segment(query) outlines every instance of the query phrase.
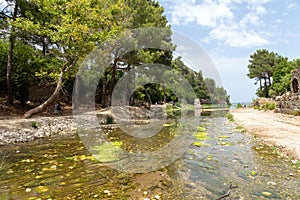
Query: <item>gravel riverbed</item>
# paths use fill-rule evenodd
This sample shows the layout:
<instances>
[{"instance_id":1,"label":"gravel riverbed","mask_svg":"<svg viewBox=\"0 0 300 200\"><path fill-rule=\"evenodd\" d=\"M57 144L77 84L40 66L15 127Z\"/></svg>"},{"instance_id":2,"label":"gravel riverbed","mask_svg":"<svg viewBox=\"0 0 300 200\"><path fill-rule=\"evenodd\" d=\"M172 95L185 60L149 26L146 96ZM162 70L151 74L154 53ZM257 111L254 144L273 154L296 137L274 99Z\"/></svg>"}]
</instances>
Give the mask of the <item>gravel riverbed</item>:
<instances>
[{"instance_id":1,"label":"gravel riverbed","mask_svg":"<svg viewBox=\"0 0 300 200\"><path fill-rule=\"evenodd\" d=\"M61 116L57 117L40 117L29 119L13 118L0 120L0 145L3 145L11 143L26 142L38 138L48 137L57 134L64 134L74 132L76 131L76 125L73 121L73 116Z\"/></svg>"}]
</instances>

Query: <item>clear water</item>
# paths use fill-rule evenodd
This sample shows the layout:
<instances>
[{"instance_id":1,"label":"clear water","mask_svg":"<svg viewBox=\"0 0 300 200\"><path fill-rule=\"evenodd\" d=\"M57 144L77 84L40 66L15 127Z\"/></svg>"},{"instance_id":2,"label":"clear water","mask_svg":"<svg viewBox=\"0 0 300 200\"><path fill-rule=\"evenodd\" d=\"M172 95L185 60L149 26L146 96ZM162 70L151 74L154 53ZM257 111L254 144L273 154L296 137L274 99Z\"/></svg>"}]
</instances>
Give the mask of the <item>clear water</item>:
<instances>
[{"instance_id":1,"label":"clear water","mask_svg":"<svg viewBox=\"0 0 300 200\"><path fill-rule=\"evenodd\" d=\"M263 145L252 137L234 128L226 119L223 112L218 112L203 112L197 123L202 127L201 132L207 132L207 137L199 142L205 143L205 146L196 146L192 144L187 152L179 159L168 167L156 171L143 174L127 174L110 168L94 160L82 144L77 136L59 136L51 138L37 140L26 143L14 145L8 145L0 147L0 199L144 199L148 198L173 199L216 199L230 191L230 195L226 199L300 199L299 187L300 183L300 170L292 166L290 160L281 157L274 148ZM124 150L129 151L156 148L172 140L174 127L165 127L162 132L147 142L137 139L133 140L123 134L121 130L108 131L108 136L114 141L122 141ZM195 138L195 142L200 141Z\"/></svg>"}]
</instances>

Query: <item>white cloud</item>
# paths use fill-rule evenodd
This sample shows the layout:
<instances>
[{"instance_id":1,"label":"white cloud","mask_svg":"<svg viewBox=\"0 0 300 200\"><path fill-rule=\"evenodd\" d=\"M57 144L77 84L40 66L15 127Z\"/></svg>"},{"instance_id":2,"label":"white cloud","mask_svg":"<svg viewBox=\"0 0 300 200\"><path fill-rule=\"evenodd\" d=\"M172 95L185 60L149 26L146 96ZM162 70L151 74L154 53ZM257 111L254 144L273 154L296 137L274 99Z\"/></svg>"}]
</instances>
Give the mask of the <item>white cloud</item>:
<instances>
[{"instance_id":1,"label":"white cloud","mask_svg":"<svg viewBox=\"0 0 300 200\"><path fill-rule=\"evenodd\" d=\"M186 0L174 0L169 9L171 9L171 24L178 25L190 23L196 23L201 26L205 26L211 29L208 37L203 40L207 42L214 40L222 42L224 44L235 47L254 46L260 46L270 43L265 37L266 35L261 33L260 28L264 26L263 16L269 12L267 10L264 5L271 0L202 0L201 2L194 0L184 1Z\"/></svg>"},{"instance_id":2,"label":"white cloud","mask_svg":"<svg viewBox=\"0 0 300 200\"><path fill-rule=\"evenodd\" d=\"M293 3L289 3L291 4L288 4L287 8L288 6L288 9L293 9L298 7L298 5Z\"/></svg>"},{"instance_id":3,"label":"white cloud","mask_svg":"<svg viewBox=\"0 0 300 200\"><path fill-rule=\"evenodd\" d=\"M260 17L256 14L252 12L250 12L242 18L239 23L239 24L242 30L243 29L247 29L247 28L249 25L258 26L263 24L263 22Z\"/></svg>"},{"instance_id":4,"label":"white cloud","mask_svg":"<svg viewBox=\"0 0 300 200\"><path fill-rule=\"evenodd\" d=\"M219 22L220 20L231 19L233 18L233 14L227 6L227 5L223 3L219 3L212 1L208 0L204 0L202 4L196 4L195 1L180 1L182 2L177 1L178 3L173 6L172 10L172 23L178 25L182 23L184 24L195 21L200 25L215 27Z\"/></svg>"},{"instance_id":5,"label":"white cloud","mask_svg":"<svg viewBox=\"0 0 300 200\"><path fill-rule=\"evenodd\" d=\"M255 46L260 46L265 45L269 43L268 40L265 39L260 36L253 30L247 30L249 31L243 30L235 29L231 27L227 27L223 25L217 28L216 28L209 33L209 37L204 40L204 41L208 42L212 40L219 40L224 41L224 43L230 46L234 47Z\"/></svg>"}]
</instances>

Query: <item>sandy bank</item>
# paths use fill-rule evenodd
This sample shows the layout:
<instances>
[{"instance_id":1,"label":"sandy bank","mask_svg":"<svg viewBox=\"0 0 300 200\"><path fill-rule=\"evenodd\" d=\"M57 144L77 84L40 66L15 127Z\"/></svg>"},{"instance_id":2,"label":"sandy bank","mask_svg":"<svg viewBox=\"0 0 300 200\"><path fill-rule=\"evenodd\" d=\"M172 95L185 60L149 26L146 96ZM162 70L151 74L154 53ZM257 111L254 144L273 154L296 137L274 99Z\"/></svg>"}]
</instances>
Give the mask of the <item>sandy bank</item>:
<instances>
[{"instance_id":1,"label":"sandy bank","mask_svg":"<svg viewBox=\"0 0 300 200\"><path fill-rule=\"evenodd\" d=\"M239 109L231 111L234 118L236 124L244 127L248 133L255 135L254 134L261 138L266 142L278 146L280 149L288 154L300 159L300 116L294 116L277 113L275 113L272 111L261 111L249 108L247 109Z\"/></svg>"}]
</instances>

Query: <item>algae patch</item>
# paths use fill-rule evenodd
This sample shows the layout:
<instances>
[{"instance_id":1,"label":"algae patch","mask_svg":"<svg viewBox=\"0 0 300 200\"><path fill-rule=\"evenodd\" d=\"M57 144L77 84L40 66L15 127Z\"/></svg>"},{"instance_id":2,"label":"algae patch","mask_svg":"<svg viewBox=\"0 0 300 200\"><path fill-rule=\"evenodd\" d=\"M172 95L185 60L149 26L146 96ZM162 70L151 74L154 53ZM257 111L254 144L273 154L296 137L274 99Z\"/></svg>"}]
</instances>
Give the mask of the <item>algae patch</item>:
<instances>
[{"instance_id":1,"label":"algae patch","mask_svg":"<svg viewBox=\"0 0 300 200\"><path fill-rule=\"evenodd\" d=\"M194 136L195 139L198 140L202 140L200 141L207 140L209 138L207 134L207 132L202 132L204 131L200 132L197 132Z\"/></svg>"},{"instance_id":2,"label":"algae patch","mask_svg":"<svg viewBox=\"0 0 300 200\"><path fill-rule=\"evenodd\" d=\"M123 143L119 141L114 141L116 142L107 142L103 143L100 145L93 148L94 155L98 161L99 160L101 162L112 162L120 160L123 151L121 147Z\"/></svg>"}]
</instances>

